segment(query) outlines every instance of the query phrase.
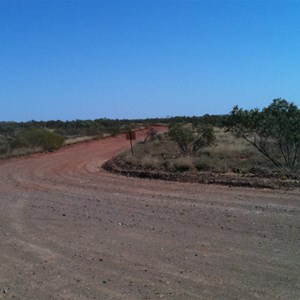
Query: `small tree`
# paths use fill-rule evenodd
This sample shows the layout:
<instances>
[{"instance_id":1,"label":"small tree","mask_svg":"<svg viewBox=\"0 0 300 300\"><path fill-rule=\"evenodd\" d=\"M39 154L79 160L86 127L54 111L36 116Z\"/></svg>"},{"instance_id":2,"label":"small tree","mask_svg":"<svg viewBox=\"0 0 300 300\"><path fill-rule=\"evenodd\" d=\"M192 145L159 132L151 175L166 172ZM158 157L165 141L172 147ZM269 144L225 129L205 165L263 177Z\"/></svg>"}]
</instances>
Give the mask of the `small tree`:
<instances>
[{"instance_id":1,"label":"small tree","mask_svg":"<svg viewBox=\"0 0 300 300\"><path fill-rule=\"evenodd\" d=\"M146 142L155 140L158 136L158 134L157 130L156 130L152 127L150 127L147 132L146 135L145 140L144 138L144 143L146 143Z\"/></svg>"},{"instance_id":2,"label":"small tree","mask_svg":"<svg viewBox=\"0 0 300 300\"><path fill-rule=\"evenodd\" d=\"M213 144L215 140L215 136L214 134L213 127L208 125L204 126L198 126L190 127L176 124L178 125L173 126L169 131L169 135L171 139L177 143L183 154L188 154L192 152L195 153L201 149L205 147L209 146Z\"/></svg>"},{"instance_id":3,"label":"small tree","mask_svg":"<svg viewBox=\"0 0 300 300\"><path fill-rule=\"evenodd\" d=\"M196 152L203 148L210 146L214 144L216 139L213 127L214 126L208 125L197 126L195 133L195 138L193 142L193 151Z\"/></svg>"},{"instance_id":4,"label":"small tree","mask_svg":"<svg viewBox=\"0 0 300 300\"><path fill-rule=\"evenodd\" d=\"M241 109L237 106L234 107L228 119L228 130L235 134L237 137L241 137L251 144L277 167L287 167L293 170L298 169L300 162L300 111L295 104L289 102L284 99L274 99L269 106L260 111L259 109L245 110Z\"/></svg>"},{"instance_id":5,"label":"small tree","mask_svg":"<svg viewBox=\"0 0 300 300\"><path fill-rule=\"evenodd\" d=\"M169 133L170 138L177 143L180 149L183 153L184 154L188 154L190 151L190 146L194 139L193 132L190 128L182 126L183 125L176 125L170 128Z\"/></svg>"}]
</instances>

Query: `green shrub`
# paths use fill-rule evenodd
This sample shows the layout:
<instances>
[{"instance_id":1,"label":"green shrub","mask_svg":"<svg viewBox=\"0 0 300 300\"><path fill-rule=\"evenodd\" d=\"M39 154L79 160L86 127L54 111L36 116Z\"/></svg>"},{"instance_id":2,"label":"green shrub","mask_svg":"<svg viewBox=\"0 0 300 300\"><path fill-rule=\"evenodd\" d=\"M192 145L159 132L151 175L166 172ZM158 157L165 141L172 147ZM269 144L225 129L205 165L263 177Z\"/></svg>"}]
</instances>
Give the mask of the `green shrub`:
<instances>
[{"instance_id":1,"label":"green shrub","mask_svg":"<svg viewBox=\"0 0 300 300\"><path fill-rule=\"evenodd\" d=\"M216 138L213 127L210 125L202 125L197 127L195 135L195 138L193 142L193 152L196 152L203 148L210 146L214 144L216 140Z\"/></svg>"},{"instance_id":2,"label":"green shrub","mask_svg":"<svg viewBox=\"0 0 300 300\"><path fill-rule=\"evenodd\" d=\"M190 152L191 145L194 139L193 132L190 128L185 127L181 125L176 125L172 127L171 127L169 131L169 135L171 139L177 143L182 152L182 153L186 154Z\"/></svg>"},{"instance_id":3,"label":"green shrub","mask_svg":"<svg viewBox=\"0 0 300 300\"><path fill-rule=\"evenodd\" d=\"M197 153L199 150L212 145L215 141L215 136L213 127L209 125L194 126L180 125L178 124L170 128L169 132L169 136L172 140L176 142L181 150L182 154L186 155L190 153Z\"/></svg>"},{"instance_id":4,"label":"green shrub","mask_svg":"<svg viewBox=\"0 0 300 300\"><path fill-rule=\"evenodd\" d=\"M111 135L113 137L119 135L121 133L121 129L117 127L112 127L114 128L110 128L108 131Z\"/></svg>"},{"instance_id":5,"label":"green shrub","mask_svg":"<svg viewBox=\"0 0 300 300\"><path fill-rule=\"evenodd\" d=\"M8 151L9 146L8 142L4 137L0 136L0 155L3 155L7 153Z\"/></svg>"},{"instance_id":6,"label":"green shrub","mask_svg":"<svg viewBox=\"0 0 300 300\"><path fill-rule=\"evenodd\" d=\"M273 163L276 167L283 168L288 168L292 170L296 170L300 168L300 109L294 104L289 102L284 99L274 99L269 106L261 110L258 109L246 110L241 109L237 106L234 107L228 119L228 130L235 134L238 137L245 139L248 143L252 145L267 159Z\"/></svg>"},{"instance_id":7,"label":"green shrub","mask_svg":"<svg viewBox=\"0 0 300 300\"><path fill-rule=\"evenodd\" d=\"M48 131L45 130L43 134L41 134L40 144L43 149L47 151L52 151L57 150L63 146L65 139L60 135L59 135L56 133Z\"/></svg>"},{"instance_id":8,"label":"green shrub","mask_svg":"<svg viewBox=\"0 0 300 300\"><path fill-rule=\"evenodd\" d=\"M64 144L65 138L60 135L54 132L49 131L45 129L24 129L19 131L12 143L12 149L21 148L30 148L39 147L45 151L53 151L58 149Z\"/></svg>"}]
</instances>

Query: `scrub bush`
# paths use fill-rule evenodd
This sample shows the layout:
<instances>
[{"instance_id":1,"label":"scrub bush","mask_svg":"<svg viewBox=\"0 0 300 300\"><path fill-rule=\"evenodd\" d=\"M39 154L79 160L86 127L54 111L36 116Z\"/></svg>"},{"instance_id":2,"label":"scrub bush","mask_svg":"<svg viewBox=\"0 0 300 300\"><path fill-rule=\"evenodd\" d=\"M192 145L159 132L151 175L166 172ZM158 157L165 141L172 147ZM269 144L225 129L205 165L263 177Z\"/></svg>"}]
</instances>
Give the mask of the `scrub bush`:
<instances>
[{"instance_id":1,"label":"scrub bush","mask_svg":"<svg viewBox=\"0 0 300 300\"><path fill-rule=\"evenodd\" d=\"M40 147L44 151L54 151L59 149L64 144L65 138L57 133L44 129L24 129L19 131L16 136L12 143L12 149L23 148L29 148Z\"/></svg>"}]
</instances>

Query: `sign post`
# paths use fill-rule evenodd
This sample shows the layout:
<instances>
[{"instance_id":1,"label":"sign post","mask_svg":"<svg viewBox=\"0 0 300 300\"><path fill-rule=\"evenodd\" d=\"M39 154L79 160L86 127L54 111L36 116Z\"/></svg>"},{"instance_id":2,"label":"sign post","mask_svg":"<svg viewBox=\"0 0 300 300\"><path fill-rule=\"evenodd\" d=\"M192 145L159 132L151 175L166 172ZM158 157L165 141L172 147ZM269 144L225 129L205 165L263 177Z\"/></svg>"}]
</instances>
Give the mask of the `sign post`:
<instances>
[{"instance_id":1,"label":"sign post","mask_svg":"<svg viewBox=\"0 0 300 300\"><path fill-rule=\"evenodd\" d=\"M135 131L131 131L131 130L127 132L126 135L126 139L129 140L130 140L131 152L133 156L133 151L132 140L135 140L136 138L136 136Z\"/></svg>"}]
</instances>

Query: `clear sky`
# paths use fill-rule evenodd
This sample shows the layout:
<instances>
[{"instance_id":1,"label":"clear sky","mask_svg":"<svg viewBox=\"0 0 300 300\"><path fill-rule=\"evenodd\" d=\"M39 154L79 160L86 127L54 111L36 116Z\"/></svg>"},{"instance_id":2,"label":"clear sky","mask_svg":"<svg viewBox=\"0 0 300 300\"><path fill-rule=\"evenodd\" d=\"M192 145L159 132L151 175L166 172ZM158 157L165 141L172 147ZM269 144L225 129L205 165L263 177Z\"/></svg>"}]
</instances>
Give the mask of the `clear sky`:
<instances>
[{"instance_id":1,"label":"clear sky","mask_svg":"<svg viewBox=\"0 0 300 300\"><path fill-rule=\"evenodd\" d=\"M16 121L62 119L131 118L160 117L182 115L225 114L236 104L243 108L265 107L275 98L281 97L300 105L300 1L232 1L228 0L194 1L125 1L54 1L0 1L0 120L12 120Z\"/></svg>"}]
</instances>

